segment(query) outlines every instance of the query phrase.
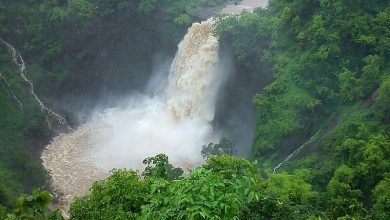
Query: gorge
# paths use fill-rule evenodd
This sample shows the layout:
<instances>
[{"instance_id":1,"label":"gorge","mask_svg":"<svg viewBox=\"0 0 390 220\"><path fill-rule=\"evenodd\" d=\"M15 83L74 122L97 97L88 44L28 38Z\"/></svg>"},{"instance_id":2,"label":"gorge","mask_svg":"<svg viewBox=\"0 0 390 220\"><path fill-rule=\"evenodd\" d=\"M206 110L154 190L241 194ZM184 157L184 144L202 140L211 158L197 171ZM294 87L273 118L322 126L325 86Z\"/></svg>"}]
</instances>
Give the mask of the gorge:
<instances>
[{"instance_id":1,"label":"gorge","mask_svg":"<svg viewBox=\"0 0 390 220\"><path fill-rule=\"evenodd\" d=\"M277 0L263 1L189 0L184 1L158 0L112 0L18 1L1 1L0 8L0 193L0 219L20 220L26 217L39 219L139 219L389 219L390 171L390 121L389 39L390 4L385 1L356 1L352 4L344 0L300 1Z\"/></svg>"}]
</instances>

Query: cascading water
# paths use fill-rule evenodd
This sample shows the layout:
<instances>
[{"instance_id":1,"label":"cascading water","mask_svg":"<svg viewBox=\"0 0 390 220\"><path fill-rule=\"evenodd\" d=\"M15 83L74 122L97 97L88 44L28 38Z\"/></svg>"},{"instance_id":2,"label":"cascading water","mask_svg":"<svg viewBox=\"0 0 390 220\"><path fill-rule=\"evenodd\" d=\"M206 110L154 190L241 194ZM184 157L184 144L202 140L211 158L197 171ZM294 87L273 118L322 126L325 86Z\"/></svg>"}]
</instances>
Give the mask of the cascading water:
<instances>
[{"instance_id":1,"label":"cascading water","mask_svg":"<svg viewBox=\"0 0 390 220\"><path fill-rule=\"evenodd\" d=\"M6 45L10 52L13 60L19 69L20 75L24 81L28 83L30 86L30 92L31 94L39 105L42 112L46 114L46 116L51 116L55 118L60 124L66 124L66 120L63 117L52 110L45 105L36 94L34 90L34 85L32 81L27 78L26 73L26 66L24 61L20 53L9 43L0 38L1 41ZM48 119L47 120L50 128L50 124Z\"/></svg>"},{"instance_id":2,"label":"cascading water","mask_svg":"<svg viewBox=\"0 0 390 220\"><path fill-rule=\"evenodd\" d=\"M46 169L50 171L52 178L52 186L63 194L60 204L65 210L74 196L79 196L85 193L93 181L106 177L109 169L116 168L125 168L142 169L142 159L162 153L168 155L172 163L183 168L190 168L202 163L201 146L217 139L218 135L213 130L211 123L214 117L215 100L219 85L224 77L218 67L218 40L212 36L213 28L213 20L208 20L201 23L194 23L180 44L175 58L172 64L167 87L161 94L150 96L141 94L133 95L126 101L126 107L108 109L95 115L92 120L71 133L58 136L46 148L42 154L43 163Z\"/></svg>"},{"instance_id":3,"label":"cascading water","mask_svg":"<svg viewBox=\"0 0 390 220\"><path fill-rule=\"evenodd\" d=\"M176 119L200 118L207 121L211 121L214 119L215 97L219 81L215 80L218 69L216 68L218 61L218 50L219 44L217 39L212 36L213 28L213 23L211 19L200 24L196 23L189 29L188 33L180 44L179 49L172 65L167 93L168 107L171 114Z\"/></svg>"},{"instance_id":4,"label":"cascading water","mask_svg":"<svg viewBox=\"0 0 390 220\"><path fill-rule=\"evenodd\" d=\"M282 161L276 165L273 169L273 173L276 173L284 164L288 162L297 154L307 145L309 144L316 138L320 131L319 131L314 135L306 142L297 148Z\"/></svg>"}]
</instances>

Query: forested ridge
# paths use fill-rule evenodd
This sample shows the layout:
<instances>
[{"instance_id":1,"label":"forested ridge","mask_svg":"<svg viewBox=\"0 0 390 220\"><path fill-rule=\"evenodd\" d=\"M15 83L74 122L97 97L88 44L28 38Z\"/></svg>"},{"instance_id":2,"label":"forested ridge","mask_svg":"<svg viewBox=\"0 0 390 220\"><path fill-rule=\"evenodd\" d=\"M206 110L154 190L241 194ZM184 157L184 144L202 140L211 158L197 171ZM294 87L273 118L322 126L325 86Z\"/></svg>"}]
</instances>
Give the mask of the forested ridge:
<instances>
[{"instance_id":1,"label":"forested ridge","mask_svg":"<svg viewBox=\"0 0 390 220\"><path fill-rule=\"evenodd\" d=\"M232 46L237 62L244 66L254 66L254 60L271 64L274 80L252 99L257 108L257 124L252 157L258 159L262 168L266 170L274 167L296 149L303 145L302 149L280 168L290 173L305 172L305 180L318 193L317 201L322 210L327 210L328 218L334 219L340 217L360 218L370 216L374 219L388 219L385 209L378 211L379 207L385 208L388 200L384 184L388 184L389 160L389 107L388 98L389 70L389 8L389 3L385 1L374 1L369 3L361 1L270 1L267 9L243 15L239 18L224 18L217 27L220 38Z\"/></svg>"},{"instance_id":2,"label":"forested ridge","mask_svg":"<svg viewBox=\"0 0 390 220\"><path fill-rule=\"evenodd\" d=\"M94 183L89 194L74 201L70 209L70 219L151 219L390 219L390 2L383 0L368 1L332 0L270 0L266 9L258 9L252 13L244 13L239 17L217 17L215 34L223 48L232 52L236 75L260 83L252 100L257 110L255 135L251 153L247 159L234 157L231 143L226 139L203 147L202 153L207 160L205 164L186 173L170 164L167 156L163 155L145 159L146 171L113 170L109 178ZM34 80L37 91L52 108L65 115L70 123L78 123L71 113L78 104L77 97L81 96L94 104L101 96L121 95L133 89L138 89L151 72L151 63L156 53L173 54L187 27L199 19L190 14L191 9L216 6L225 1L155 1L151 0L127 1L70 0L66 1L4 1L0 2L0 35L3 40L12 43L23 55L28 65L29 77ZM46 186L48 178L39 159L41 149L55 133L48 128L44 115L29 94L29 89L21 79L6 47L2 44L0 48L0 73L5 77L0 79L0 219L63 219L58 211L50 211L47 206L52 196L45 191L35 190L32 195L25 195L16 200L21 193L30 193L34 188ZM297 152L277 169L273 169L299 147ZM23 103L23 109L19 106L15 96Z\"/></svg>"}]
</instances>

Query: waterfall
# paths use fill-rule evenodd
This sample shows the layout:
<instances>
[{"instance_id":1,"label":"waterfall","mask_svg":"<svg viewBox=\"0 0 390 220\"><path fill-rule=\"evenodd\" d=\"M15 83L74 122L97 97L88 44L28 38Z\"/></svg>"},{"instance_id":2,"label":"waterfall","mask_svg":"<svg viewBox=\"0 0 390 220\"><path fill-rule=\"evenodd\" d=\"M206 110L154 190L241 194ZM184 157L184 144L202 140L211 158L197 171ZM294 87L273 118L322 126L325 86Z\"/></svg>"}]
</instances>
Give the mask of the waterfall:
<instances>
[{"instance_id":1,"label":"waterfall","mask_svg":"<svg viewBox=\"0 0 390 220\"><path fill-rule=\"evenodd\" d=\"M304 144L300 146L290 154L281 162L276 165L273 169L273 172L271 173L276 173L277 170L287 162L290 161L293 156L296 156L294 155L298 153L302 150L301 149L306 145Z\"/></svg>"},{"instance_id":2,"label":"waterfall","mask_svg":"<svg viewBox=\"0 0 390 220\"><path fill-rule=\"evenodd\" d=\"M73 198L84 194L93 182L108 175L108 171L113 168L126 168L139 169L143 168L142 160L147 157L154 156L160 153L166 154L174 165L189 169L200 164L204 161L200 153L202 145L207 144L219 138L217 132L213 130L211 123L214 117L215 102L219 87L224 76L218 67L218 41L213 35L213 23L211 19L200 23L195 23L189 28L187 33L179 45L176 55L171 65L166 88L161 91L156 84L159 79L150 79L156 91L152 92L153 96L144 94L134 94L123 101L122 107L106 109L95 114L90 121L71 133L59 135L46 148L42 154L43 165L52 174L52 186L62 193L62 207L66 209Z\"/></svg>"},{"instance_id":3,"label":"waterfall","mask_svg":"<svg viewBox=\"0 0 390 220\"><path fill-rule=\"evenodd\" d=\"M167 90L168 106L169 110L175 119L179 119L195 118L199 117L207 121L211 121L214 119L215 101L216 90L218 89L218 82L216 79L218 59L218 51L219 43L217 39L212 35L213 31L213 21L210 19L201 23L194 23L180 44L178 51L172 65L169 81L169 85Z\"/></svg>"},{"instance_id":4,"label":"waterfall","mask_svg":"<svg viewBox=\"0 0 390 220\"><path fill-rule=\"evenodd\" d=\"M45 105L36 94L34 89L34 85L32 81L26 77L26 66L24 61L20 53L9 43L0 38L0 39L6 46L9 50L11 54L12 58L14 62L17 66L20 73L21 78L30 85L30 92L33 97L39 105L40 106L40 110L47 115L53 116L60 124L66 124L66 119L61 116L57 113L52 110ZM48 124L50 128L50 124L48 118L47 119L48 123Z\"/></svg>"},{"instance_id":5,"label":"waterfall","mask_svg":"<svg viewBox=\"0 0 390 220\"><path fill-rule=\"evenodd\" d=\"M273 173L277 173L275 172L281 168L284 164L288 162L297 154L306 146L311 143L312 143L312 141L316 139L320 133L322 131L320 130L319 130L307 141L303 144L301 145L297 148L282 161L276 165L273 169Z\"/></svg>"}]
</instances>

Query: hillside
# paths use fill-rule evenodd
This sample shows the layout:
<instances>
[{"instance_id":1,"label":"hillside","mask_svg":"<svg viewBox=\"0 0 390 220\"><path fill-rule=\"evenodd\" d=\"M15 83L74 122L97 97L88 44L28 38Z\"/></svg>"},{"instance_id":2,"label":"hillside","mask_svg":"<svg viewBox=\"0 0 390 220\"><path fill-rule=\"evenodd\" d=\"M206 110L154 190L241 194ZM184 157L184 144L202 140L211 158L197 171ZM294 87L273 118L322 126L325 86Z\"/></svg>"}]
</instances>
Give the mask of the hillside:
<instances>
[{"instance_id":1,"label":"hillside","mask_svg":"<svg viewBox=\"0 0 390 220\"><path fill-rule=\"evenodd\" d=\"M52 197L48 192L35 190L31 196L22 196L15 207L17 197L39 187L54 193L48 173L43 168L40 156L45 145L60 132L76 132L79 125L89 123L102 108L119 112L120 118L139 110L129 121L114 119L132 127L120 127L116 130L132 128L128 138L138 140L136 123L146 127L147 140L165 147L165 137L177 138L185 146L197 142L190 134L203 132L200 126L179 126L181 121L200 121L213 131L206 140L215 142L196 147L206 160L190 170L179 168L175 162L184 150L178 147L167 156L160 152L143 160L143 169L113 169L107 178L94 183L88 194L73 200L69 212L69 219L108 219L114 216L118 219L390 219L390 1L312 0L308 1L270 0L266 8L259 8L252 12L244 12L239 16L216 16L213 36L195 40L219 40L204 48L200 45L201 56L187 48L189 60L195 62L176 66L180 69L191 68L180 75L196 72L200 75L183 78L178 77L172 93L170 82L176 77L173 69L180 54L175 54L178 45L194 22L200 22L201 11L218 10L226 1L117 0L113 1L87 0L50 1L4 1L0 3L0 37L19 51L27 65L26 76L34 82L35 91L48 107L66 119L66 125L57 122L55 117L40 108L5 43L0 46L0 219L11 213L7 219L23 219L23 215L38 219L62 219L60 212L46 209ZM179 103L174 110L179 115L168 129L160 125L167 120L156 119L154 124L148 124L151 118L163 115L156 110L145 113L127 98L160 90L166 82L158 78L150 84L157 71L169 75L167 91L162 96ZM206 72L216 66L219 81L212 78L206 82ZM121 152L110 154L111 144L105 154L116 155L114 162L126 161ZM184 101L188 94L200 100L190 107ZM126 139L112 132L118 143ZM179 137L170 136L169 129L173 129ZM143 146L130 148L138 153ZM218 55L210 58L204 54L212 55L218 49ZM202 70L203 64L213 66ZM107 117L112 116L105 112L99 114ZM151 102L146 102L145 109L151 106ZM205 105L203 99L214 103ZM211 58L219 65L210 63Z\"/></svg>"}]
</instances>

